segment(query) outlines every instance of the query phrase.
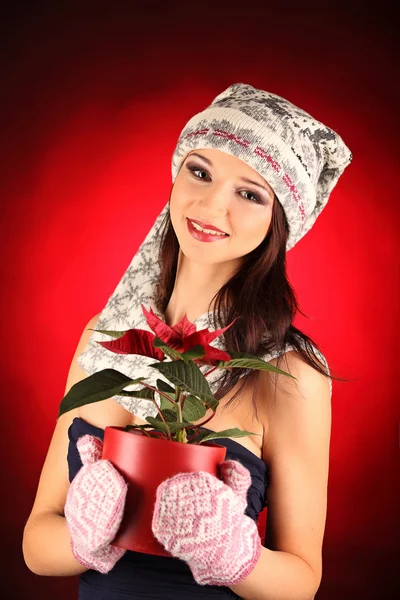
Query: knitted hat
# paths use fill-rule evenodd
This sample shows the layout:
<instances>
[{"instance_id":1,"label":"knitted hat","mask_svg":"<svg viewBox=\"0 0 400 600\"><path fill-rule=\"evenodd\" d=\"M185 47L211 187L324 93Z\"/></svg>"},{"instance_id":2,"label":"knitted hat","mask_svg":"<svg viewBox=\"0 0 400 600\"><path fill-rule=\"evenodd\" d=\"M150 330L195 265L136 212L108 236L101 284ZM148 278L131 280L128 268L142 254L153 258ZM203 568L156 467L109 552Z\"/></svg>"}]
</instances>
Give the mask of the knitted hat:
<instances>
[{"instance_id":1,"label":"knitted hat","mask_svg":"<svg viewBox=\"0 0 400 600\"><path fill-rule=\"evenodd\" d=\"M172 159L172 178L174 182L186 155L195 148L215 148L237 157L245 162L261 175L272 187L285 212L289 225L289 235L286 249L290 250L311 228L327 203L331 192L346 167L352 161L352 154L339 135L304 111L281 97L242 83L236 83L230 86L213 100L210 106L190 119L180 134Z\"/></svg>"},{"instance_id":2,"label":"knitted hat","mask_svg":"<svg viewBox=\"0 0 400 600\"><path fill-rule=\"evenodd\" d=\"M220 149L245 161L264 177L273 188L286 213L290 228L290 233L287 248L291 248L311 227L327 202L330 193L344 169L351 160L351 153L338 135L303 111L282 98L244 84L234 84L215 98L210 107L193 117L182 131L173 155L172 174L174 181L186 154L194 148L209 147ZM121 331L132 328L150 330L140 304L153 311L159 318L164 319L155 304L156 285L160 275L159 252L161 227L169 209L169 201L159 214L98 318L96 329ZM157 386L156 379L164 379L157 370L149 367L154 359L139 355L118 355L101 346L97 341L109 341L110 337L95 330L91 335L85 350L78 356L78 365L89 375L107 368L117 369L130 378L146 377L146 384ZM143 399L124 396L114 396L115 400L132 413L140 417L154 416L158 413L153 403ZM193 321L198 331L207 327L212 330L213 323L208 312ZM218 387L221 371L217 369L208 375L207 381L213 394ZM212 341L214 347L225 350L223 336ZM283 352L275 351L261 357L265 362L277 357ZM315 353L330 371L325 357L315 348ZM134 384L124 389L137 390L143 388L142 384ZM198 367L203 373L209 370L208 365ZM295 349L288 343L283 353Z\"/></svg>"}]
</instances>

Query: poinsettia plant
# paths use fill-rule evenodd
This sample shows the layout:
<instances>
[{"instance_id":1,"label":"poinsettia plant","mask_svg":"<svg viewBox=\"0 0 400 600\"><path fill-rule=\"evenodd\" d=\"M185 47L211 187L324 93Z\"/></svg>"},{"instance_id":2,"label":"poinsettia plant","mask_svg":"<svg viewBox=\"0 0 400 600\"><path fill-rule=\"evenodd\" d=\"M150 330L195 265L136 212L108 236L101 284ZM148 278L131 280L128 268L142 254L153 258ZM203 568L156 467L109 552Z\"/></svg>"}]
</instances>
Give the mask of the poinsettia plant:
<instances>
[{"instance_id":1,"label":"poinsettia plant","mask_svg":"<svg viewBox=\"0 0 400 600\"><path fill-rule=\"evenodd\" d=\"M237 317L226 327L213 331L206 329L196 331L196 325L189 321L186 315L174 326L170 327L155 314L152 309L148 310L141 304L143 313L152 332L140 329L130 329L125 331L91 330L111 336L111 341L96 342L113 353L129 355L134 354L153 358L158 361L148 365L159 371L172 385L161 379L156 379L157 387L145 383L145 376L133 379L114 369L105 369L97 372L73 385L61 402L58 416L83 405L103 400L117 395L141 398L153 403L157 409L157 415L146 417L147 424L125 426L127 431L138 428L146 435L184 443L200 443L212 439L232 437L241 437L258 434L236 428L227 429L219 432L201 431L205 424L213 418L219 402L213 395L206 378L217 368L227 369L240 368L273 371L296 379L291 375L250 354L237 352L226 352L211 346L210 342L227 330L236 321ZM123 389L138 382L144 386L139 390L131 391ZM206 415L208 408L213 412L203 422L194 424ZM212 367L204 375L200 369L201 364ZM159 405L156 400L156 393L159 397Z\"/></svg>"}]
</instances>

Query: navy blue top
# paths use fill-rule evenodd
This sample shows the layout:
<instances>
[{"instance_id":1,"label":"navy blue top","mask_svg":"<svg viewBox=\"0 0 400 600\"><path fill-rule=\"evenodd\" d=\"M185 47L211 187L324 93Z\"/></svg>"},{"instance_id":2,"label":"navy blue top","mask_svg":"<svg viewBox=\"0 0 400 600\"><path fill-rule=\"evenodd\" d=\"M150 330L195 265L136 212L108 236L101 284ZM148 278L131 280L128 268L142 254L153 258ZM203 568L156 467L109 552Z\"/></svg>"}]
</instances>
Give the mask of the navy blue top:
<instances>
[{"instance_id":1,"label":"navy blue top","mask_svg":"<svg viewBox=\"0 0 400 600\"><path fill-rule=\"evenodd\" d=\"M222 586L201 586L195 581L187 563L177 558L153 555L127 550L124 555L106 575L94 570L87 570L79 576L79 593L78 600L143 600L144 598L154 600L189 600L234 599L241 598L228 587ZM252 482L248 492L248 503L245 514L257 521L259 514L265 506L265 490L268 483L268 470L265 462L239 443L229 438L219 438L214 442L227 448L226 459L239 459L242 464L248 468L251 474ZM72 481L82 465L76 445L77 439L86 434L95 435L103 440L104 430L94 426L79 418L74 418L68 432L69 441L68 454L69 480Z\"/></svg>"}]
</instances>

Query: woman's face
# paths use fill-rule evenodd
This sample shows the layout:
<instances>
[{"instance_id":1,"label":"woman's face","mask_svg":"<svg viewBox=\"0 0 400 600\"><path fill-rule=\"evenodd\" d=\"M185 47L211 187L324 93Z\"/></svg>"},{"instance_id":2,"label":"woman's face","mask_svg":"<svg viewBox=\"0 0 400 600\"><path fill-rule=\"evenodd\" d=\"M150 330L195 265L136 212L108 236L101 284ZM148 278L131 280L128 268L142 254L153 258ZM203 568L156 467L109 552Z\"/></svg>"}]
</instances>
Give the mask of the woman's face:
<instances>
[{"instance_id":1,"label":"woman's face","mask_svg":"<svg viewBox=\"0 0 400 600\"><path fill-rule=\"evenodd\" d=\"M268 183L253 169L243 161L220 150L204 148L194 150L187 155L175 180L170 197L170 214L173 227L184 255L197 263L210 264L232 261L236 262L257 247L266 237L271 222L274 193ZM188 218L212 225L229 234L229 237L218 237L216 242L205 242L194 238L188 228Z\"/></svg>"}]
</instances>

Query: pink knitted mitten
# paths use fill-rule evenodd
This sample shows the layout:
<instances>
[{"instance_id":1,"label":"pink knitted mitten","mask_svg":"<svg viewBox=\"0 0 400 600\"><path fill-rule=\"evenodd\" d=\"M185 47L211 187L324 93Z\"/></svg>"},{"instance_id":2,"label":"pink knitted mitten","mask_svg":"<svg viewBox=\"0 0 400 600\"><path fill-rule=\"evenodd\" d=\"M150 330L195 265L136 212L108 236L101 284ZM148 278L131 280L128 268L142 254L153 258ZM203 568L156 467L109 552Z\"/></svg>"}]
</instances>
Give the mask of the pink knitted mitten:
<instances>
[{"instance_id":1,"label":"pink knitted mitten","mask_svg":"<svg viewBox=\"0 0 400 600\"><path fill-rule=\"evenodd\" d=\"M157 540L174 556L187 562L197 583L204 585L228 586L238 583L250 574L258 561L261 551L261 541L256 522L244 514L247 504L247 492L251 484L251 478L249 470L236 460L226 460L220 466L220 471L223 481L206 472L180 473L162 482L157 489L152 522L152 531Z\"/></svg>"},{"instance_id":2,"label":"pink knitted mitten","mask_svg":"<svg viewBox=\"0 0 400 600\"><path fill-rule=\"evenodd\" d=\"M68 492L64 512L71 537L71 549L76 560L88 568L96 570L104 574L109 572L127 550L109 545L116 536L122 520L127 490L127 483L110 461L101 459L103 443L97 436L85 435L77 441L77 446L83 465L71 483Z\"/></svg>"}]
</instances>

